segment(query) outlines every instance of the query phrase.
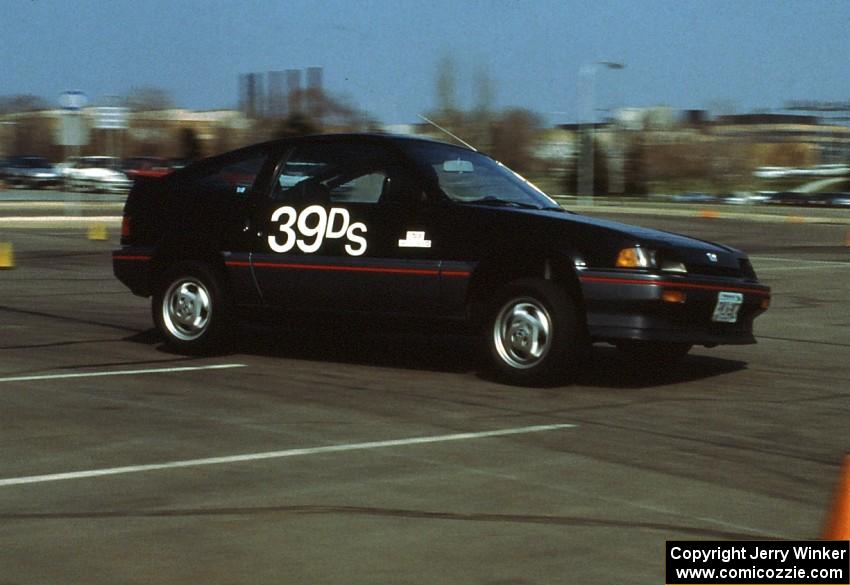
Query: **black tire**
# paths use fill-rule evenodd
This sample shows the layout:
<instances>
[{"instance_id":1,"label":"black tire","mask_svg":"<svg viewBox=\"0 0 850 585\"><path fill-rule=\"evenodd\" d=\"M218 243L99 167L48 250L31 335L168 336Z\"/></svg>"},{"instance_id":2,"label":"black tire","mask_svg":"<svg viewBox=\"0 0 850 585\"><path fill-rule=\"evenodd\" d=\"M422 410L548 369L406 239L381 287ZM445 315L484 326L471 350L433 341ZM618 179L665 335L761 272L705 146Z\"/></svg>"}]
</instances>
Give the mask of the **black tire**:
<instances>
[{"instance_id":1,"label":"black tire","mask_svg":"<svg viewBox=\"0 0 850 585\"><path fill-rule=\"evenodd\" d=\"M569 377L577 371L582 356L586 355L587 339L582 320L578 315L575 301L567 292L553 282L540 279L520 279L505 285L495 296L485 318L484 337L490 365L499 379L513 384L530 386L568 381Z\"/></svg>"},{"instance_id":2,"label":"black tire","mask_svg":"<svg viewBox=\"0 0 850 585\"><path fill-rule=\"evenodd\" d=\"M675 364L683 359L692 348L692 344L669 342L635 341L621 341L616 344L617 349L631 362L635 365L646 366L659 366Z\"/></svg>"},{"instance_id":3,"label":"black tire","mask_svg":"<svg viewBox=\"0 0 850 585\"><path fill-rule=\"evenodd\" d=\"M203 262L187 261L176 264L165 271L160 279L152 301L152 311L155 324L165 338L168 345L181 353L204 354L221 350L232 320L230 301L224 279L220 272Z\"/></svg>"}]
</instances>

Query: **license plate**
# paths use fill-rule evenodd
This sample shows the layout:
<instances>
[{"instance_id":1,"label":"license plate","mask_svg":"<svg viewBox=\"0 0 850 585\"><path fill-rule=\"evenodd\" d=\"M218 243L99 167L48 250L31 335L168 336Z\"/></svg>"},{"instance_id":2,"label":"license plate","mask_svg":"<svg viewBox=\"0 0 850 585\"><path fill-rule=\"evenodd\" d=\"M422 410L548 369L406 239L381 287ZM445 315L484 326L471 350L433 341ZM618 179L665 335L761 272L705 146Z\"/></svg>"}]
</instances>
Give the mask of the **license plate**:
<instances>
[{"instance_id":1,"label":"license plate","mask_svg":"<svg viewBox=\"0 0 850 585\"><path fill-rule=\"evenodd\" d=\"M718 299L713 314L712 321L716 322L735 323L737 320L738 313L743 301L743 294L730 292L719 292Z\"/></svg>"}]
</instances>

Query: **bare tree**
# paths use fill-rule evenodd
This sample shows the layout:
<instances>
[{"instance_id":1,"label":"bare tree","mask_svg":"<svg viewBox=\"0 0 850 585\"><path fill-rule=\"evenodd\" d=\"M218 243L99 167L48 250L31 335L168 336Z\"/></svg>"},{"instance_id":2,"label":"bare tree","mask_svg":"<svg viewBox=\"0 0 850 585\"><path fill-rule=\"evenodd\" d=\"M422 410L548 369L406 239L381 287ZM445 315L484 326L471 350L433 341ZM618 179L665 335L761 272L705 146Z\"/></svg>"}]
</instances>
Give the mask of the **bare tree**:
<instances>
[{"instance_id":1,"label":"bare tree","mask_svg":"<svg viewBox=\"0 0 850 585\"><path fill-rule=\"evenodd\" d=\"M202 149L197 134L193 128L187 126L180 129L179 135L179 139L181 147L181 156L188 161L199 159L202 155Z\"/></svg>"},{"instance_id":2,"label":"bare tree","mask_svg":"<svg viewBox=\"0 0 850 585\"><path fill-rule=\"evenodd\" d=\"M320 133L324 131L357 131L369 126L370 122L365 113L348 104L341 98L330 95L320 87L314 87L303 90L298 90L289 94L290 101L296 101L307 106L304 111L294 111L281 120L265 119L260 121L260 125L272 131L264 133L271 138Z\"/></svg>"},{"instance_id":3,"label":"bare tree","mask_svg":"<svg viewBox=\"0 0 850 585\"><path fill-rule=\"evenodd\" d=\"M276 130L275 137L282 138L314 134L321 132L321 127L311 118L305 113L295 112L282 121Z\"/></svg>"},{"instance_id":4,"label":"bare tree","mask_svg":"<svg viewBox=\"0 0 850 585\"><path fill-rule=\"evenodd\" d=\"M487 67L482 65L477 68L474 78L475 110L478 112L490 113L492 111L495 99L495 85Z\"/></svg>"},{"instance_id":5,"label":"bare tree","mask_svg":"<svg viewBox=\"0 0 850 585\"><path fill-rule=\"evenodd\" d=\"M0 114L4 114L29 112L49 109L49 107L46 101L40 97L29 94L16 94L18 95L0 96Z\"/></svg>"},{"instance_id":6,"label":"bare tree","mask_svg":"<svg viewBox=\"0 0 850 585\"><path fill-rule=\"evenodd\" d=\"M441 114L448 115L457 111L456 86L456 68L453 59L449 56L444 56L440 61L438 65L436 85L438 109Z\"/></svg>"},{"instance_id":7,"label":"bare tree","mask_svg":"<svg viewBox=\"0 0 850 585\"><path fill-rule=\"evenodd\" d=\"M533 170L536 162L534 151L537 141L537 134L541 125L541 121L537 115L527 110L514 108L503 112L494 123L493 129L491 154L506 165L520 172L527 172Z\"/></svg>"},{"instance_id":8,"label":"bare tree","mask_svg":"<svg viewBox=\"0 0 850 585\"><path fill-rule=\"evenodd\" d=\"M481 150L490 150L493 145L493 132L495 117L493 110L495 95L495 89L493 81L486 66L482 65L477 68L473 81L473 90L475 97L475 105L470 117L468 127L468 140Z\"/></svg>"}]
</instances>

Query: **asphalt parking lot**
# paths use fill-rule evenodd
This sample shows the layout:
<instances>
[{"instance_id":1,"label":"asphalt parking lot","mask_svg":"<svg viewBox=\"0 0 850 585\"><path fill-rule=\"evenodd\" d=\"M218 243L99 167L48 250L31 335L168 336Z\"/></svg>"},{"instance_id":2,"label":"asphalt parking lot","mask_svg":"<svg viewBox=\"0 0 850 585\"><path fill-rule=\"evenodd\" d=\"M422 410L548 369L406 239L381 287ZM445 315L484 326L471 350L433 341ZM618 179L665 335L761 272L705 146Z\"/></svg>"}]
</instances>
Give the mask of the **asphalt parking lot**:
<instances>
[{"instance_id":1,"label":"asphalt parking lot","mask_svg":"<svg viewBox=\"0 0 850 585\"><path fill-rule=\"evenodd\" d=\"M756 322L757 345L694 350L680 366L657 372L622 360L615 351L600 346L575 384L532 390L496 384L477 371L475 347L465 337L397 332L242 327L233 354L193 359L167 352L152 328L148 300L133 297L111 275L110 252L117 240L88 241L84 226L62 223L34 226L0 222L0 242L14 243L15 269L0 271L0 584L200 583L423 584L662 583L665 540L712 539L803 539L818 538L844 454L850 450L850 250L846 225L617 214L616 219L729 243L749 251L761 279L773 288L773 307Z\"/></svg>"}]
</instances>

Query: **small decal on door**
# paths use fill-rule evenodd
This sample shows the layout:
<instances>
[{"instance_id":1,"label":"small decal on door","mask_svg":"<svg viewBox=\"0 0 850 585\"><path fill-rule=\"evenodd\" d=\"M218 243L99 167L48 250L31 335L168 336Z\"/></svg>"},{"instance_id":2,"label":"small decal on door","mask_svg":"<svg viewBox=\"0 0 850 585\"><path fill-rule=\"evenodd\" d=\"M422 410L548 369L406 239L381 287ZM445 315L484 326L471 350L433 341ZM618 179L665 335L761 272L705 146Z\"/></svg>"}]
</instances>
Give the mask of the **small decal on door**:
<instances>
[{"instance_id":1,"label":"small decal on door","mask_svg":"<svg viewBox=\"0 0 850 585\"><path fill-rule=\"evenodd\" d=\"M425 232L417 231L407 231L405 239L399 239L398 246L401 248L431 248L431 240L425 239Z\"/></svg>"}]
</instances>

